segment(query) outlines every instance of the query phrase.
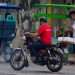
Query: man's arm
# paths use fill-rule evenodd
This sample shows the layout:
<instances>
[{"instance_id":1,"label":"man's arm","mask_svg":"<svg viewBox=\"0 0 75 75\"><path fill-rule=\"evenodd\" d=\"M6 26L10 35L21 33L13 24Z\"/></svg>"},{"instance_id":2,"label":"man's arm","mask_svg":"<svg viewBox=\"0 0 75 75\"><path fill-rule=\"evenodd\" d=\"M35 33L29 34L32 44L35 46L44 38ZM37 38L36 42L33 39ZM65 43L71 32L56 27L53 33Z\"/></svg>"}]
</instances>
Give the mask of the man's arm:
<instances>
[{"instance_id":1,"label":"man's arm","mask_svg":"<svg viewBox=\"0 0 75 75\"><path fill-rule=\"evenodd\" d=\"M35 33L31 33L29 34L33 37L36 37L40 35L36 32Z\"/></svg>"},{"instance_id":2,"label":"man's arm","mask_svg":"<svg viewBox=\"0 0 75 75\"><path fill-rule=\"evenodd\" d=\"M25 32L25 34L28 34L32 36L33 37L37 37L38 36L38 32L33 33L29 32Z\"/></svg>"}]
</instances>

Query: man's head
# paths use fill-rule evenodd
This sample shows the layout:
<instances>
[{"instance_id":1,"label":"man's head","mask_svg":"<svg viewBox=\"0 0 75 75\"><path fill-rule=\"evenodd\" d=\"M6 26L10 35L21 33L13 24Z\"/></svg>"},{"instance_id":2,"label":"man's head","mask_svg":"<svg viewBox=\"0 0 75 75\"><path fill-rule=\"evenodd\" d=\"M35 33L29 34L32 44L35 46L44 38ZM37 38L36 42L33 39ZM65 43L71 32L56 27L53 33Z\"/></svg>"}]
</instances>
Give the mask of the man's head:
<instances>
[{"instance_id":1,"label":"man's head","mask_svg":"<svg viewBox=\"0 0 75 75\"><path fill-rule=\"evenodd\" d=\"M40 24L46 23L48 21L44 18L40 18Z\"/></svg>"},{"instance_id":2,"label":"man's head","mask_svg":"<svg viewBox=\"0 0 75 75\"><path fill-rule=\"evenodd\" d=\"M70 11L69 16L71 19L75 20L75 11Z\"/></svg>"}]
</instances>

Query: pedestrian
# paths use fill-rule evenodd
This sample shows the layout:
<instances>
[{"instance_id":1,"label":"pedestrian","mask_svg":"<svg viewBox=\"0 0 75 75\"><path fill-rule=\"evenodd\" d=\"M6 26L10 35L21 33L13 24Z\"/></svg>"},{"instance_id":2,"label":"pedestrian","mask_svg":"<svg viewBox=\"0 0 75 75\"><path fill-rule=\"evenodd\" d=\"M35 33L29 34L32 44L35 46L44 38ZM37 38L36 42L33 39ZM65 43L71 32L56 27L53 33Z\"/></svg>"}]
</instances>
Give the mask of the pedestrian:
<instances>
[{"instance_id":1,"label":"pedestrian","mask_svg":"<svg viewBox=\"0 0 75 75\"><path fill-rule=\"evenodd\" d=\"M75 38L75 10L73 10L69 12L70 23L69 27L70 25L71 37ZM69 47L71 47L69 50L71 49L72 51L70 52L75 53L75 44L73 44ZM74 40L73 39L73 41L74 41Z\"/></svg>"}]
</instances>

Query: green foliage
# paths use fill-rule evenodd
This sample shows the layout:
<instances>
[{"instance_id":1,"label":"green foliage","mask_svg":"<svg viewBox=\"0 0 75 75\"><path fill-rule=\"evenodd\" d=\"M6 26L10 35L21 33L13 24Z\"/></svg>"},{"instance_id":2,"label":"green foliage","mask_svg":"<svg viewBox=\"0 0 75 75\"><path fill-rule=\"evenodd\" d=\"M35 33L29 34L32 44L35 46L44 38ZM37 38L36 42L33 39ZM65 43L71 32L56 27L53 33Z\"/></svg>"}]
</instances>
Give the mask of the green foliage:
<instances>
[{"instance_id":1,"label":"green foliage","mask_svg":"<svg viewBox=\"0 0 75 75\"><path fill-rule=\"evenodd\" d=\"M68 18L66 15L62 14L56 14L50 13L52 14L41 13L37 13L39 14L34 14L32 17L36 19L40 18L41 17L47 17L48 19L52 18L50 19L64 19Z\"/></svg>"}]
</instances>

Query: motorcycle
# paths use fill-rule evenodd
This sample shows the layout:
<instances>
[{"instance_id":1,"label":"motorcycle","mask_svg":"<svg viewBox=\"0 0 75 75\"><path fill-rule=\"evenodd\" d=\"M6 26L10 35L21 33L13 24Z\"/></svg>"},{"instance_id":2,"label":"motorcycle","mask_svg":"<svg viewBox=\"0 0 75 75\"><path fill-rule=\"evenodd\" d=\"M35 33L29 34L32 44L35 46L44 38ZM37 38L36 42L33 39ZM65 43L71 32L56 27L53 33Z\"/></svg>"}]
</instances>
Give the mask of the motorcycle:
<instances>
[{"instance_id":1,"label":"motorcycle","mask_svg":"<svg viewBox=\"0 0 75 75\"><path fill-rule=\"evenodd\" d=\"M46 49L40 49L38 53L38 57L36 56L34 57L36 57L35 61L32 60L31 51L28 47L28 45L33 43L34 39L29 35L25 34L23 38L25 42L24 44L24 48L19 48L15 49L15 50L11 56L10 63L11 67L15 70L19 70L18 71L24 68L24 67L28 67L29 66L28 55L29 53L30 55L31 61L35 64L42 66L46 65L49 70L53 72L57 72L62 69L63 65L63 51L59 46L55 45L48 46Z\"/></svg>"}]
</instances>

